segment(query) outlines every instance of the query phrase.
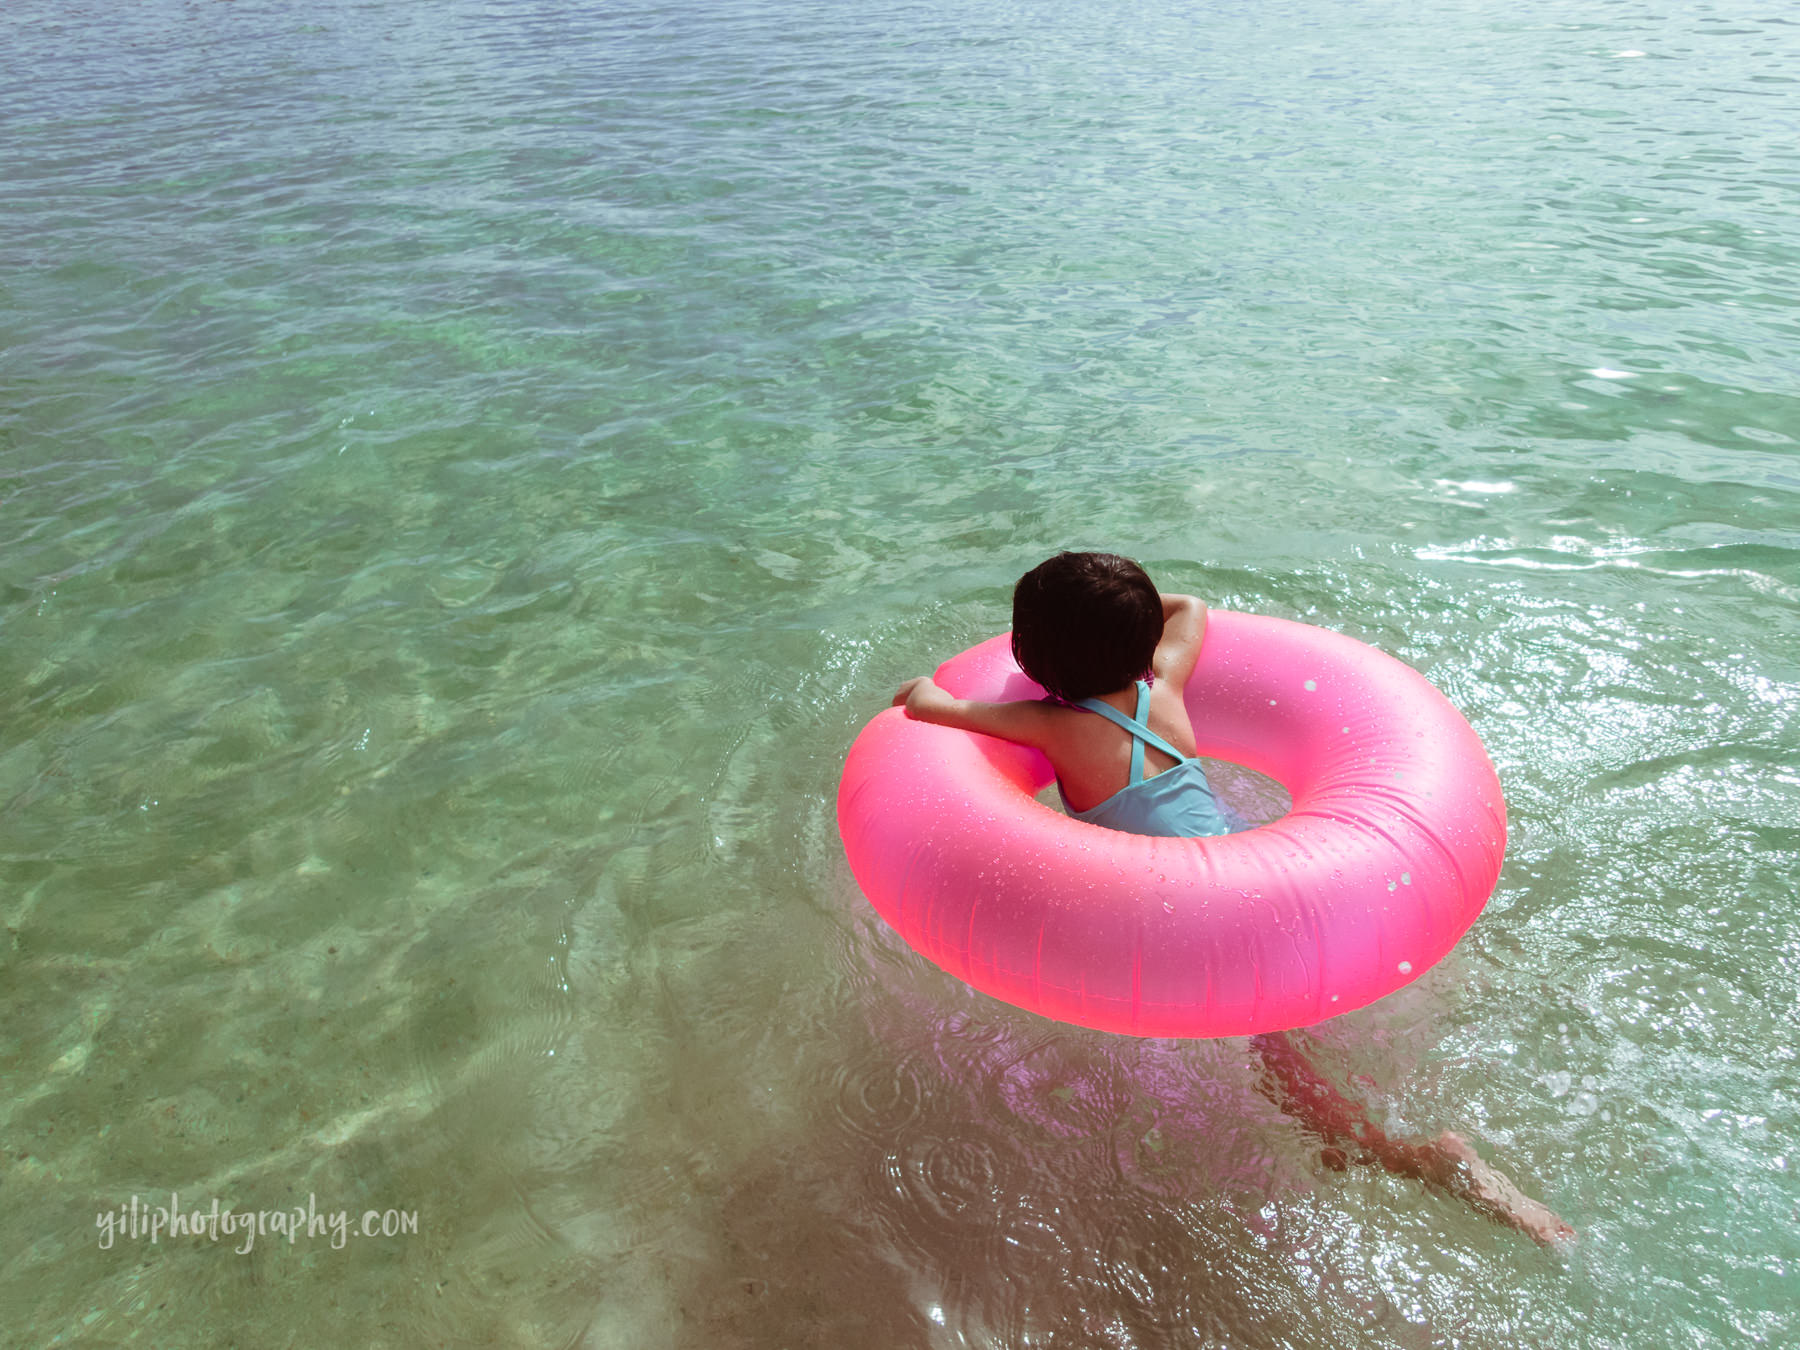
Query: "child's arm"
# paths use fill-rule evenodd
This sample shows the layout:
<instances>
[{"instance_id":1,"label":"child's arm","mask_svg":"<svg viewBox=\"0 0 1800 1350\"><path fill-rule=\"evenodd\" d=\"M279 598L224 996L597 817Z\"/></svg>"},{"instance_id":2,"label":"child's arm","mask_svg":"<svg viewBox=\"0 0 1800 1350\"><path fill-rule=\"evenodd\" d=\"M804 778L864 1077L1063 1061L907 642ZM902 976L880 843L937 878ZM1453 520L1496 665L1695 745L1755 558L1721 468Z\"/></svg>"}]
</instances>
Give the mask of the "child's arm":
<instances>
[{"instance_id":1,"label":"child's arm","mask_svg":"<svg viewBox=\"0 0 1800 1350\"><path fill-rule=\"evenodd\" d=\"M908 716L926 722L974 731L1042 749L1047 738L1050 716L1044 705L1037 701L984 702L954 698L927 676L907 680L894 696L893 705L904 707Z\"/></svg>"},{"instance_id":2,"label":"child's arm","mask_svg":"<svg viewBox=\"0 0 1800 1350\"><path fill-rule=\"evenodd\" d=\"M1156 676L1178 689L1184 686L1192 673L1199 655L1206 627L1207 605L1196 597L1178 594L1162 594L1164 625L1163 635L1154 654L1152 668Z\"/></svg>"}]
</instances>

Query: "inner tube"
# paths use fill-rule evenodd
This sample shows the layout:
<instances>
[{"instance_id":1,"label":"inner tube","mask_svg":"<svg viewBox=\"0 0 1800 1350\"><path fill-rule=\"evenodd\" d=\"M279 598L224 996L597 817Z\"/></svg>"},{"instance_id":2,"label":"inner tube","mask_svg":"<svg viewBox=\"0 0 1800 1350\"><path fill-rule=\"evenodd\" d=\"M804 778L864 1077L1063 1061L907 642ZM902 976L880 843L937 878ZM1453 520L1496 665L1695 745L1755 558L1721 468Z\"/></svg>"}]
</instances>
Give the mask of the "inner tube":
<instances>
[{"instance_id":1,"label":"inner tube","mask_svg":"<svg viewBox=\"0 0 1800 1350\"><path fill-rule=\"evenodd\" d=\"M1403 663L1350 637L1284 619L1213 610L1185 697L1200 756L1229 760L1278 780L1292 796L1291 810L1277 821L1234 835L1197 839L1135 836L1076 821L1034 799L1053 779L1042 753L992 737L909 719L899 707L883 710L860 732L847 757L836 802L840 831L854 878L877 911L916 951L976 989L1049 1018L1110 1032L1162 1037L1221 1037L1302 1027L1366 1005L1412 981L1440 960L1475 920L1498 879L1506 843L1505 806L1497 776L1477 734L1435 686ZM953 696L990 701L1041 698L1044 691L1019 670L1003 633L948 660L934 677Z\"/></svg>"}]
</instances>

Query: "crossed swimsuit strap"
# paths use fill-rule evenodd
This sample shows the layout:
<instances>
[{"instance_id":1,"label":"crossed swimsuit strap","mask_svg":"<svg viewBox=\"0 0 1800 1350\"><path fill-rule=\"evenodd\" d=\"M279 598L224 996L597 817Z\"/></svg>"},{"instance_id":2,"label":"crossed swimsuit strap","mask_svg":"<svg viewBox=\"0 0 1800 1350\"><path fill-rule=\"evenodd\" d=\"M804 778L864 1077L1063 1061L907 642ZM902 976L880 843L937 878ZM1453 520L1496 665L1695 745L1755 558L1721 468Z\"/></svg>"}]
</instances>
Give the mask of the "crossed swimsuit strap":
<instances>
[{"instance_id":1,"label":"crossed swimsuit strap","mask_svg":"<svg viewBox=\"0 0 1800 1350\"><path fill-rule=\"evenodd\" d=\"M1076 706L1101 715L1128 732L1133 738L1129 785L1136 785L1143 780L1144 748L1147 743L1181 764L1191 758L1179 751L1147 726L1150 691L1147 681L1140 680L1136 682L1138 694L1135 720L1128 717L1100 699L1087 698L1076 701Z\"/></svg>"}]
</instances>

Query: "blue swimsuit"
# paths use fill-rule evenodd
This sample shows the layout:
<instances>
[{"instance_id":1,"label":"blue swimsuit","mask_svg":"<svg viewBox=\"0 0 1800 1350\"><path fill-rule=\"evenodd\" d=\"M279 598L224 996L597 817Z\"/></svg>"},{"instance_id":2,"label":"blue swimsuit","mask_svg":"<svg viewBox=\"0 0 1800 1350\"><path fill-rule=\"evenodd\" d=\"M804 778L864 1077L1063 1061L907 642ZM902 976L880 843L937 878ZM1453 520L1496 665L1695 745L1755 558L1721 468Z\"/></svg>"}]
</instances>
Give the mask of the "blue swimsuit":
<instances>
[{"instance_id":1,"label":"blue swimsuit","mask_svg":"<svg viewBox=\"0 0 1800 1350\"><path fill-rule=\"evenodd\" d=\"M1129 718L1101 700L1087 697L1072 705L1098 713L1130 733L1133 739L1128 785L1086 812L1068 811L1074 819L1134 834L1174 837L1201 837L1231 833L1234 827L1225 819L1214 799L1199 759L1183 755L1147 726L1150 693L1147 681L1136 681L1138 692L1136 718ZM1173 767L1146 778L1143 771L1146 742L1177 761Z\"/></svg>"}]
</instances>

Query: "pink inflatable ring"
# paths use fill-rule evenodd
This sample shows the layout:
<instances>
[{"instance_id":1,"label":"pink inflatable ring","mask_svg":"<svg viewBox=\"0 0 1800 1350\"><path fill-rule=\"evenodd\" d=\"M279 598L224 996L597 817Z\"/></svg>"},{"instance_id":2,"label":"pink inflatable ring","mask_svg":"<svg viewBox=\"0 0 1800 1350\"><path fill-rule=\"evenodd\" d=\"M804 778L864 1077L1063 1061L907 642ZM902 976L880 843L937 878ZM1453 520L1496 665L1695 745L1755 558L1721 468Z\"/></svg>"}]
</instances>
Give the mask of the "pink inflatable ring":
<instances>
[{"instance_id":1,"label":"pink inflatable ring","mask_svg":"<svg viewBox=\"0 0 1800 1350\"><path fill-rule=\"evenodd\" d=\"M876 909L918 952L979 990L1047 1017L1107 1031L1147 1036L1213 1037L1301 1027L1368 1004L1416 978L1446 954L1479 914L1497 879L1505 848L1505 807L1496 774L1476 733L1440 692L1410 667L1347 636L1280 619L1213 610L1186 700L1201 755L1234 761L1276 779L1292 794L1292 809L1277 821L1239 834L1197 840L1135 836L1076 821L1033 799L1053 778L1041 753L989 737L912 720L896 707L876 715L850 748L838 795L838 821L854 876ZM1043 691L1018 670L1004 634L955 656L935 679L957 697L1002 700L1040 697Z\"/></svg>"}]
</instances>

